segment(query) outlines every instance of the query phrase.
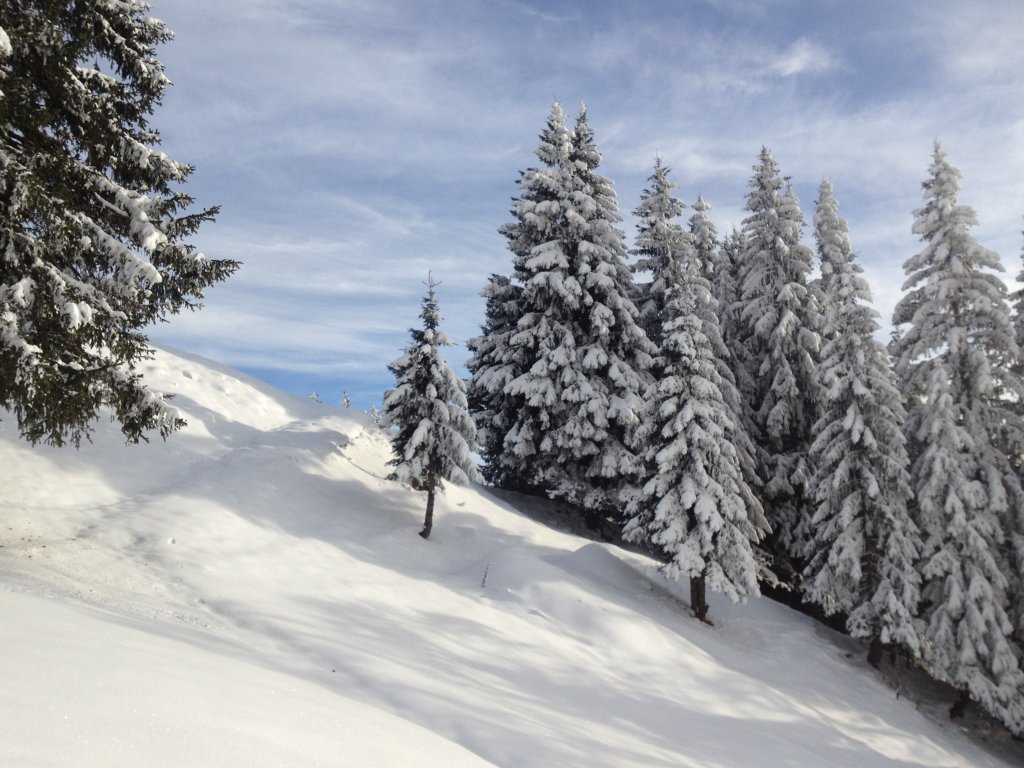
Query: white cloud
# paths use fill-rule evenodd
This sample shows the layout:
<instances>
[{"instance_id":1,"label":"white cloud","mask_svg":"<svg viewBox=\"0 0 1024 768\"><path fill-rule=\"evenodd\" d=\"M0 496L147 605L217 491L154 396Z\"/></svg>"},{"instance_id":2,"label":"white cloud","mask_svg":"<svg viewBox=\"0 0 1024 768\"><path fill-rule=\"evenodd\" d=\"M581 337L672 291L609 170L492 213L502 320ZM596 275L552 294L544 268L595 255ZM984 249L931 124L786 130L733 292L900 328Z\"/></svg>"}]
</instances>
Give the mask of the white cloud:
<instances>
[{"instance_id":1,"label":"white cloud","mask_svg":"<svg viewBox=\"0 0 1024 768\"><path fill-rule=\"evenodd\" d=\"M790 77L796 75L810 73L816 74L829 70L836 65L833 56L821 46L801 37L785 50L780 53L769 65L769 69L773 72L784 77Z\"/></svg>"},{"instance_id":2,"label":"white cloud","mask_svg":"<svg viewBox=\"0 0 1024 768\"><path fill-rule=\"evenodd\" d=\"M883 310L897 296L902 262L920 246L909 230L935 137L965 174L962 201L979 210L978 238L1001 253L1012 274L1020 257L1024 168L1024 52L1013 36L1024 25L1018 3L926 4L799 2L662 4L658 14L606 0L571 14L532 1L427 3L390 0L162 0L155 9L179 34L162 56L176 85L155 118L171 155L200 166L186 190L201 203L225 206L218 223L204 227L195 241L208 255L240 258L245 264L233 281L210 292L207 310L161 327L160 333L225 351L221 359L267 367L275 360L298 370L346 364L383 366L399 350L416 318L428 269L441 281L446 330L461 340L477 331L484 306L478 295L489 273L507 271L511 261L496 227L507 221L518 171L537 162L532 152L550 104L557 97L571 110L585 100L605 159L601 170L615 180L627 235L632 238L631 212L659 153L670 167L687 203L703 193L720 233L741 220L748 181L761 144L768 145L793 181L809 217L820 178L831 178Z\"/></svg>"}]
</instances>

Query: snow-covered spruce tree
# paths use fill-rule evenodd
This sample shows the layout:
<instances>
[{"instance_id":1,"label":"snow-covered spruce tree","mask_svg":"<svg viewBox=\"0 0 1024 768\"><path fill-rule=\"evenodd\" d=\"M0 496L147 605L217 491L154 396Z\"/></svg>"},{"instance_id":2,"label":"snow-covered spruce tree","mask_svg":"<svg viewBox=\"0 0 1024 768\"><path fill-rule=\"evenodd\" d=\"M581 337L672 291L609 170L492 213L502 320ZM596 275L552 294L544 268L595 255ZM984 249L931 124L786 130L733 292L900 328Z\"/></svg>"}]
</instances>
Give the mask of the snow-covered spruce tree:
<instances>
[{"instance_id":1,"label":"snow-covered spruce tree","mask_svg":"<svg viewBox=\"0 0 1024 768\"><path fill-rule=\"evenodd\" d=\"M757 446L758 474L763 482L762 501L773 532L767 541L778 574L784 578L796 577L807 545L813 502L807 458L820 401L816 372L819 349L819 309L808 289L808 277L812 270L812 251L800 243L803 220L798 200L791 189L787 189L770 152L764 147L752 178L746 206L749 213L742 226L747 241L737 263L738 298L734 310L740 323L733 351L737 358L737 380L744 398L745 426Z\"/></svg>"},{"instance_id":2,"label":"snow-covered spruce tree","mask_svg":"<svg viewBox=\"0 0 1024 768\"><path fill-rule=\"evenodd\" d=\"M539 352L532 337L517 338L519 322L536 323L537 317L525 318L528 310L522 303L523 286L529 278L524 266L531 258L534 249L544 244L551 233L551 225L543 225L534 212L541 211L548 217L562 208L561 164L568 162L572 138L560 105L556 102L540 135L536 155L543 165L520 172L518 197L514 198L511 213L515 219L499 228L513 257L514 274L508 289L516 294L519 307L509 307L510 316L507 320L513 332L508 339L496 338L493 344L486 340L487 333L475 340L472 365L473 377L470 382L470 405L474 409L488 405L514 415L511 423L497 427L505 432L501 435L485 434L486 468L489 474L491 465L502 468L494 473L493 481L517 490L545 493L544 472L536 445L544 436L534 432L535 427L546 430L546 423L520 422L527 397L511 392L511 385L538 361ZM497 384L497 380L489 380L480 372L492 367L513 377L502 384L502 389L491 392L476 390L485 383ZM493 332L500 333L503 324L497 323ZM494 354L489 356L487 347L493 347Z\"/></svg>"},{"instance_id":3,"label":"snow-covered spruce tree","mask_svg":"<svg viewBox=\"0 0 1024 768\"><path fill-rule=\"evenodd\" d=\"M507 488L521 488L525 485L518 476L518 463L505 450L504 439L521 406L521 398L515 398L506 392L508 385L523 372L522 348L512 345L511 341L522 313L519 300L522 288L503 275L492 275L482 294L486 299L484 324L480 335L469 340L467 346L473 355L466 365L471 375L468 394L469 409L475 422L483 465L483 477L492 485Z\"/></svg>"},{"instance_id":4,"label":"snow-covered spruce tree","mask_svg":"<svg viewBox=\"0 0 1024 768\"><path fill-rule=\"evenodd\" d=\"M1011 616L1014 622L1017 648L1024 652L1024 509L1018 509L1015 518L1011 520L1009 533L1016 572L1012 576L1010 594ZM1017 345L1019 354L1010 367L1019 380L1024 381L1024 286L1011 294L1011 307ZM1024 447L1011 445L1012 440L1006 439L1007 444L1004 449L1015 467L1020 481L1024 484ZM1015 411L1019 419L1024 420L1024 397L1016 402ZM1017 282L1024 285L1024 267L1017 277ZM1024 247L1020 257L1024 263Z\"/></svg>"},{"instance_id":5,"label":"snow-covered spruce tree","mask_svg":"<svg viewBox=\"0 0 1024 768\"><path fill-rule=\"evenodd\" d=\"M817 505L806 553L808 564L803 573L804 599L818 603L828 613L845 612L850 635L870 640L869 661L877 667L884 645L901 646L917 657L920 646L914 620L919 602L920 577L915 567L922 543L906 506L911 495L906 441L900 429L906 417L888 353L874 337L880 326L861 268L854 261L846 221L840 217L830 181L821 182L814 220L815 238L821 263L820 289L827 307L822 334L824 342L819 373L824 394L823 414L813 429L816 437L810 448L810 463L814 470L811 482Z\"/></svg>"},{"instance_id":6,"label":"snow-covered spruce tree","mask_svg":"<svg viewBox=\"0 0 1024 768\"><path fill-rule=\"evenodd\" d=\"M1022 247L1021 256L1022 268L1017 277L1017 282L1023 286L1011 294L1011 308L1018 350L1022 352L1015 364L1015 370L1019 376L1024 375L1024 247Z\"/></svg>"},{"instance_id":7,"label":"snow-covered spruce tree","mask_svg":"<svg viewBox=\"0 0 1024 768\"><path fill-rule=\"evenodd\" d=\"M708 282L714 295L714 276L718 260L718 253L719 245L717 235L717 231L709 214L711 207L704 199L702 195L699 195L693 206L693 213L688 221L688 230L699 267L699 272Z\"/></svg>"},{"instance_id":8,"label":"snow-covered spruce tree","mask_svg":"<svg viewBox=\"0 0 1024 768\"><path fill-rule=\"evenodd\" d=\"M746 246L746 240L744 231L734 226L731 231L722 241L715 255L712 284L713 293L718 303L720 328L724 344L730 351L733 376L741 392L751 391L753 383L749 381L744 385L742 381L747 372L736 353L741 350L741 340L746 338L745 326L740 315L741 306L739 302L739 263Z\"/></svg>"},{"instance_id":9,"label":"snow-covered spruce tree","mask_svg":"<svg viewBox=\"0 0 1024 768\"><path fill-rule=\"evenodd\" d=\"M546 167L526 170L519 181L520 193L514 204L515 223L502 228L514 256L515 277L522 286L522 314L512 344L523 352L524 372L507 386L505 391L523 403L505 438L505 451L515 457L527 482L592 513L619 514L620 504L635 484L638 466L630 445L653 348L637 321L637 310L631 298L634 289L622 232L616 226L620 218L611 182L596 172L600 158L582 106L574 131L567 130L563 111L555 104L536 152Z\"/></svg>"},{"instance_id":10,"label":"snow-covered spruce tree","mask_svg":"<svg viewBox=\"0 0 1024 768\"><path fill-rule=\"evenodd\" d=\"M650 186L642 192L640 202L634 212L638 220L635 247L631 253L637 258L632 267L634 273L646 274L648 279L636 285L636 305L639 311L639 323L653 344L659 345L667 304L667 284L671 265L677 261L691 259L691 234L677 221L686 206L671 193L679 186L667 178L670 171L658 157L655 161L654 172L649 178Z\"/></svg>"},{"instance_id":11,"label":"snow-covered spruce tree","mask_svg":"<svg viewBox=\"0 0 1024 768\"><path fill-rule=\"evenodd\" d=\"M922 251L905 262L905 293L895 307L894 324L901 330L892 347L901 388L909 403L905 432L911 456L915 519L924 534L922 608L926 625L922 655L933 674L959 688L962 697L971 696L1017 734L1024 733L1024 676L1010 642L1012 627L1007 613L1010 566L1005 534L1022 505L1020 481L1004 447L1019 430L1019 418L1011 404L1021 395L1019 381L1005 362L1019 355L1008 310L1006 286L996 273L1002 269L997 255L976 242L967 230L977 222L973 209L957 203L960 175L937 143L927 181L923 182L925 206L915 211L914 231L925 243Z\"/></svg>"},{"instance_id":12,"label":"snow-covered spruce tree","mask_svg":"<svg viewBox=\"0 0 1024 768\"><path fill-rule=\"evenodd\" d=\"M731 441L739 458L746 489L753 489L755 494L748 501L748 517L756 532L755 541L760 541L771 531L759 498L760 481L757 474L756 449L743 421L743 400L736 383L733 367L733 356L729 349L721 326L723 313L715 289L718 272L729 269L729 264L722 264L716 230L709 216L710 206L700 195L693 207L693 213L688 222L691 239L691 257L696 274L706 281L710 290L708 301L697 301L697 313L703 333L710 343L719 375L722 398L732 417ZM722 278L723 290L729 284L731 277L725 274ZM758 549L759 561L763 561L763 554Z\"/></svg>"},{"instance_id":13,"label":"snow-covered spruce tree","mask_svg":"<svg viewBox=\"0 0 1024 768\"><path fill-rule=\"evenodd\" d=\"M186 308L196 309L206 287L229 276L238 266L233 261L207 259L185 241L203 222L214 218L216 207L187 214L193 200L174 188L186 180L192 169L154 149L160 135L147 122L169 82L154 50L173 35L161 22L148 16L149 4L141 0L110 2L60 2L21 0L0 5L0 396L0 407L13 410L21 435L31 442L79 445L102 410L109 410L129 442L138 442L151 429L165 437L183 423L159 396L146 388L135 366L152 354L141 328Z\"/></svg>"},{"instance_id":14,"label":"snow-covered spruce tree","mask_svg":"<svg viewBox=\"0 0 1024 768\"><path fill-rule=\"evenodd\" d=\"M703 331L700 307L713 304L709 282L699 274L694 261L671 263L666 281L669 300L662 329L659 380L652 384L640 437L647 446L646 458L650 474L623 534L627 540L653 544L667 560L663 570L670 579L690 579L691 605L698 620L707 621L706 587L725 594L735 601L758 592L757 573L750 542L759 535L747 512L755 502L742 477L740 461L732 441L733 417L722 396L722 382L711 342Z\"/></svg>"},{"instance_id":15,"label":"snow-covered spruce tree","mask_svg":"<svg viewBox=\"0 0 1024 768\"><path fill-rule=\"evenodd\" d=\"M464 385L440 354L440 349L453 343L439 328L441 316L436 299L435 287L439 284L429 278L420 316L424 327L410 330L412 340L404 353L388 367L396 379L396 387L385 395L384 417L386 424L398 427L391 443L394 457L388 464L394 468L391 478L411 484L414 488L428 492L424 527L419 534L425 539L432 531L435 492L443 491L445 479L460 484L482 480L470 454L477 434L468 410Z\"/></svg>"}]
</instances>

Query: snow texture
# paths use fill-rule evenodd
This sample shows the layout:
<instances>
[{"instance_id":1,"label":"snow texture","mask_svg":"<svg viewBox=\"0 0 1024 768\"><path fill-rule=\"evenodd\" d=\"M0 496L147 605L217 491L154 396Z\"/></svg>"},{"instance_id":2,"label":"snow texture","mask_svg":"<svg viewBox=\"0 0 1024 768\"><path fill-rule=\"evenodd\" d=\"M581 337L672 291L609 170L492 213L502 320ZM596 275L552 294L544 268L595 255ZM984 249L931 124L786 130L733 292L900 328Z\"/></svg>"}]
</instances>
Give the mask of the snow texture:
<instances>
[{"instance_id":1,"label":"snow texture","mask_svg":"<svg viewBox=\"0 0 1024 768\"><path fill-rule=\"evenodd\" d=\"M0 659L0 763L93 768L196 766L481 766L595 768L784 765L800 768L1004 768L1020 764L1024 753L1005 743L1005 760L972 741L940 713L918 711L907 688L900 697L855 658L853 643L766 599L737 606L713 598L714 629L695 622L647 557L570 536L538 524L479 488L453 486L437 501L442 524L428 543L417 536L424 495L387 480L390 440L366 415L284 395L240 374L188 355L160 351L142 370L155 387L179 393L175 403L190 424L168 441L127 447L112 424L99 424L93 442L77 452L24 444L5 420L0 423L0 463L5 468L0 531Z\"/></svg>"},{"instance_id":2,"label":"snow texture","mask_svg":"<svg viewBox=\"0 0 1024 768\"><path fill-rule=\"evenodd\" d=\"M0 421L0 461L5 469L0 532L0 659L0 763L95 768L194 766L494 766L592 768L779 765L845 768L1005 768L1022 763L1020 750L1000 759L949 724L942 712L929 716L849 656L851 642L766 599L738 606L713 599L714 629L694 622L650 558L566 535L533 521L478 488L453 486L437 502L442 521L428 544L417 537L424 495L386 479L391 441L366 416L289 396L197 357L161 351L142 368L153 385L172 392L188 426L166 441L126 447L116 427L103 423L80 453L28 445Z\"/></svg>"}]
</instances>

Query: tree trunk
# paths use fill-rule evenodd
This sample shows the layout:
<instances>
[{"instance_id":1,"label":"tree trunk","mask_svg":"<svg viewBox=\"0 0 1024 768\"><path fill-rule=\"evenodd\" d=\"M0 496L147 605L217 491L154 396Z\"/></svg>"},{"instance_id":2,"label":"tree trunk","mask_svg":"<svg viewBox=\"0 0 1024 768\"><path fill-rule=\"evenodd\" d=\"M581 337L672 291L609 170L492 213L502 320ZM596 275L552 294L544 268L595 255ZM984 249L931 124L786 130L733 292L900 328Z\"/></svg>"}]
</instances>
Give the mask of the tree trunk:
<instances>
[{"instance_id":1,"label":"tree trunk","mask_svg":"<svg viewBox=\"0 0 1024 768\"><path fill-rule=\"evenodd\" d=\"M958 696L952 705L949 712L949 716L951 720L963 717L966 709L970 701L970 695L967 689L963 689L958 692Z\"/></svg>"},{"instance_id":2,"label":"tree trunk","mask_svg":"<svg viewBox=\"0 0 1024 768\"><path fill-rule=\"evenodd\" d=\"M691 577L690 582L690 591L691 607L696 618L705 623L711 624L707 619L708 609L706 600L705 577L703 573L697 577Z\"/></svg>"},{"instance_id":3,"label":"tree trunk","mask_svg":"<svg viewBox=\"0 0 1024 768\"><path fill-rule=\"evenodd\" d=\"M435 496L434 485L434 475L432 471L427 475L427 502L424 526L419 534L422 538L427 539L431 533L433 521L433 516Z\"/></svg>"},{"instance_id":4,"label":"tree trunk","mask_svg":"<svg viewBox=\"0 0 1024 768\"><path fill-rule=\"evenodd\" d=\"M870 640L867 658L868 663L874 668L878 669L882 660L884 646L877 635L873 635Z\"/></svg>"}]
</instances>

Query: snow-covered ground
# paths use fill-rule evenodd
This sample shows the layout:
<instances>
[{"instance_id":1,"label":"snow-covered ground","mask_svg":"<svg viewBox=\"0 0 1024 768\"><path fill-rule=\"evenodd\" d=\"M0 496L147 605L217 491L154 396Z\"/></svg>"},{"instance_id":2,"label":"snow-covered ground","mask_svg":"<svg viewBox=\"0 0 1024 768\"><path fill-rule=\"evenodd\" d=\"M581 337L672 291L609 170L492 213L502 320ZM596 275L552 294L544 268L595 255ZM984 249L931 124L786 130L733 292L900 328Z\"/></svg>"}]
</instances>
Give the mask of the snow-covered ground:
<instances>
[{"instance_id":1,"label":"snow-covered ground","mask_svg":"<svg viewBox=\"0 0 1024 768\"><path fill-rule=\"evenodd\" d=\"M1021 747L998 740L990 749L896 693L862 662L859 646L766 599L734 607L712 597L713 628L695 622L645 557L545 528L479 488L451 488L439 501L432 539L419 538L424 495L385 480L388 440L365 416L291 397L215 364L179 353L160 352L144 371L152 385L172 392L191 426L165 443L126 447L107 423L80 452L29 446L16 438L10 418L0 427L0 766L453 766L663 766L703 768L929 766L1010 766L1024 762Z\"/></svg>"}]
</instances>

